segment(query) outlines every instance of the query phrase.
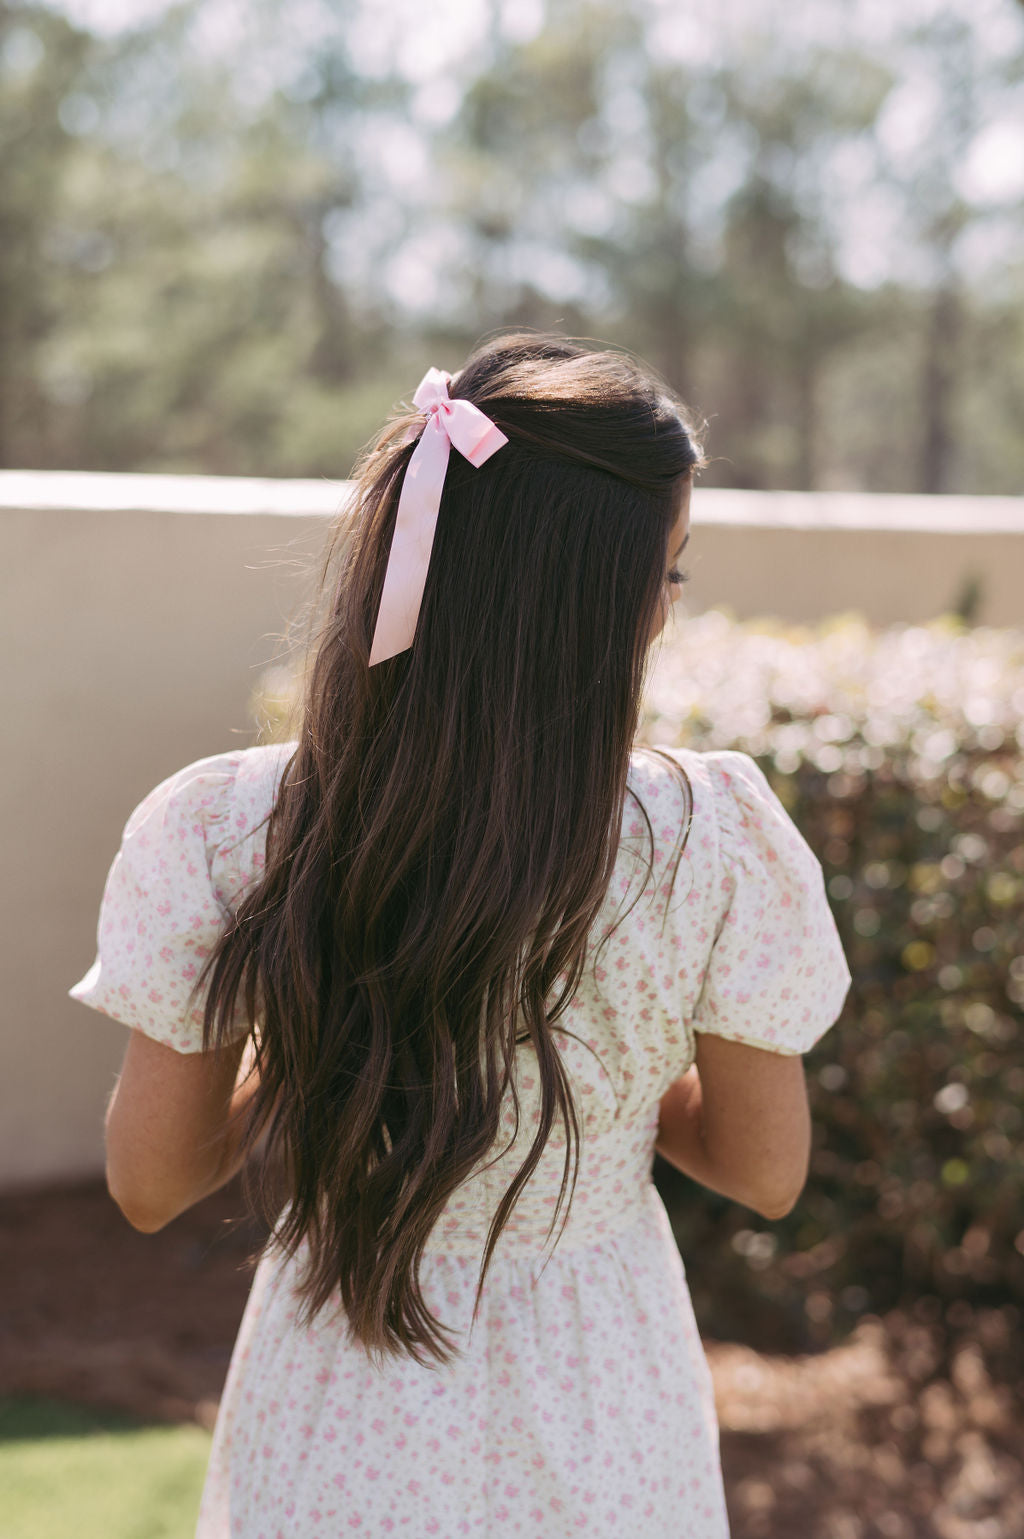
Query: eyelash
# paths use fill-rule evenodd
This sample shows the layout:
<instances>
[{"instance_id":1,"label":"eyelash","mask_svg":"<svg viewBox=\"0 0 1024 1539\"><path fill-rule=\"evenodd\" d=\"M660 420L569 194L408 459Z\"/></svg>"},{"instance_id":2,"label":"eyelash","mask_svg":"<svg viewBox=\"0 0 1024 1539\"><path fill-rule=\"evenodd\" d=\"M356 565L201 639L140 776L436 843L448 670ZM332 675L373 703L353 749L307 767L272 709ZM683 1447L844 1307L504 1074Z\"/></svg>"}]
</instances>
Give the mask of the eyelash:
<instances>
[{"instance_id":1,"label":"eyelash","mask_svg":"<svg viewBox=\"0 0 1024 1539\"><path fill-rule=\"evenodd\" d=\"M668 573L669 582L675 585L680 585L690 580L690 574L687 572L683 572L673 567Z\"/></svg>"}]
</instances>

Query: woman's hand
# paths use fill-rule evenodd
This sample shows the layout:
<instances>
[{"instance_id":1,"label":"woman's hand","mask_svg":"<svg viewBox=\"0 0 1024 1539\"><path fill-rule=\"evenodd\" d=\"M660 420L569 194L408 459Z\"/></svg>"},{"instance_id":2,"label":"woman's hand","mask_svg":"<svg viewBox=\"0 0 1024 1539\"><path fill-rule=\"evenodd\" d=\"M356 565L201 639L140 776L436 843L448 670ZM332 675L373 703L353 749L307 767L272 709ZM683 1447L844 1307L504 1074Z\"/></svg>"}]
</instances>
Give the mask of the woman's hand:
<instances>
[{"instance_id":1,"label":"woman's hand","mask_svg":"<svg viewBox=\"0 0 1024 1539\"><path fill-rule=\"evenodd\" d=\"M749 1207L770 1220L782 1217L793 1208L806 1182L810 1153L811 1127L802 1057L783 1055L701 1033L697 1035L696 1062L687 1073L671 1085L662 1099L656 1150L666 1160L698 1182Z\"/></svg>"}]
</instances>

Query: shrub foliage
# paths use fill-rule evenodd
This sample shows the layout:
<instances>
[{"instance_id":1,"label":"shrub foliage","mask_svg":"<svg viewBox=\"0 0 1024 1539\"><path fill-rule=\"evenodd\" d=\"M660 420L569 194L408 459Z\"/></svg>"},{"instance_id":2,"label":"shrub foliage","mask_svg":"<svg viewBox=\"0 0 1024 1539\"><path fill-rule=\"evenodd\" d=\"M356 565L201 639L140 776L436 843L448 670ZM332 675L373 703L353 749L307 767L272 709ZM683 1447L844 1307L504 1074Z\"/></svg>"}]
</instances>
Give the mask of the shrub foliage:
<instances>
[{"instance_id":1,"label":"shrub foliage","mask_svg":"<svg viewBox=\"0 0 1024 1539\"><path fill-rule=\"evenodd\" d=\"M854 979L841 1018L806 1059L815 1133L809 1184L792 1215L770 1225L687 1181L659 1160L655 1172L684 1255L702 1327L710 1334L796 1350L838 1339L862 1315L906 1306L964 1324L975 1306L1007 1308L1013 1320L1024 1301L1024 1115L1024 631L970 629L955 618L873 631L855 614L811 628L736 621L711 610L682 622L666 641L650 683L644 729L646 741L705 749L738 748L754 756L823 865L829 898Z\"/></svg>"}]
</instances>

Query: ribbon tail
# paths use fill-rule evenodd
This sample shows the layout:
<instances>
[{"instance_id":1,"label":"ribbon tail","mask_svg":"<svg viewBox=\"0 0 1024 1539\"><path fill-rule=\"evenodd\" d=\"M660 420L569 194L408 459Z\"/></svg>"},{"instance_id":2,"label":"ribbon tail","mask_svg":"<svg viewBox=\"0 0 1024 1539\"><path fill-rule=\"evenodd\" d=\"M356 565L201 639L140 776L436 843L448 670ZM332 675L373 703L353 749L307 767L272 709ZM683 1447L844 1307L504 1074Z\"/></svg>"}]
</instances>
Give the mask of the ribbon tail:
<instances>
[{"instance_id":1,"label":"ribbon tail","mask_svg":"<svg viewBox=\"0 0 1024 1539\"><path fill-rule=\"evenodd\" d=\"M369 660L370 667L412 647L424 589L450 449L450 437L434 415L427 422L406 469Z\"/></svg>"},{"instance_id":2,"label":"ribbon tail","mask_svg":"<svg viewBox=\"0 0 1024 1539\"><path fill-rule=\"evenodd\" d=\"M471 403L462 399L451 401L447 427L447 431L452 443L474 468L480 468L492 454L508 442L507 436L499 429L495 423Z\"/></svg>"}]
</instances>

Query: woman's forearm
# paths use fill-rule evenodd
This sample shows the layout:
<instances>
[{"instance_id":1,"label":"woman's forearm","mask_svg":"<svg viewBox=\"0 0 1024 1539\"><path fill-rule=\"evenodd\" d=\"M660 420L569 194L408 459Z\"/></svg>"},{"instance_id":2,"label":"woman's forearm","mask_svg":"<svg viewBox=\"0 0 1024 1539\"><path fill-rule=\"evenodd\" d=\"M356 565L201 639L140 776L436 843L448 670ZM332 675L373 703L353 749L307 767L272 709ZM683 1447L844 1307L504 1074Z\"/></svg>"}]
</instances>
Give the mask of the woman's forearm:
<instances>
[{"instance_id":1,"label":"woman's forearm","mask_svg":"<svg viewBox=\"0 0 1024 1539\"><path fill-rule=\"evenodd\" d=\"M106 1120L107 1182L110 1193L132 1225L144 1232L153 1232L226 1183L240 1167L245 1114L259 1081L251 1072L251 1054L235 1046L203 1053L182 1054L133 1030L121 1074L108 1107Z\"/></svg>"},{"instance_id":2,"label":"woman's forearm","mask_svg":"<svg viewBox=\"0 0 1024 1539\"><path fill-rule=\"evenodd\" d=\"M701 1083L697 1066L693 1064L686 1074L672 1084L662 1099L655 1147L658 1154L677 1169L706 1188L750 1208L769 1218L779 1217L784 1209L777 1211L766 1203L755 1182L749 1180L716 1157L714 1150L708 1148Z\"/></svg>"},{"instance_id":3,"label":"woman's forearm","mask_svg":"<svg viewBox=\"0 0 1024 1539\"><path fill-rule=\"evenodd\" d=\"M663 1095L655 1148L661 1156L692 1179L772 1220L792 1210L806 1181L810 1142L810 1121L802 1059L702 1034L697 1039L697 1062Z\"/></svg>"},{"instance_id":4,"label":"woman's forearm","mask_svg":"<svg viewBox=\"0 0 1024 1539\"><path fill-rule=\"evenodd\" d=\"M661 1101L657 1138L655 1147L658 1154L682 1173L716 1191L721 1189L715 1184L713 1164L705 1147L702 1111L702 1091L697 1067L693 1064L686 1074L672 1084Z\"/></svg>"},{"instance_id":5,"label":"woman's forearm","mask_svg":"<svg viewBox=\"0 0 1024 1539\"><path fill-rule=\"evenodd\" d=\"M248 1053L243 1060L232 1096L222 1138L218 1161L207 1182L198 1191L192 1202L198 1201L225 1185L241 1169L245 1158L241 1147L248 1108L258 1088L259 1080Z\"/></svg>"}]
</instances>

